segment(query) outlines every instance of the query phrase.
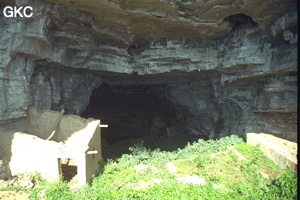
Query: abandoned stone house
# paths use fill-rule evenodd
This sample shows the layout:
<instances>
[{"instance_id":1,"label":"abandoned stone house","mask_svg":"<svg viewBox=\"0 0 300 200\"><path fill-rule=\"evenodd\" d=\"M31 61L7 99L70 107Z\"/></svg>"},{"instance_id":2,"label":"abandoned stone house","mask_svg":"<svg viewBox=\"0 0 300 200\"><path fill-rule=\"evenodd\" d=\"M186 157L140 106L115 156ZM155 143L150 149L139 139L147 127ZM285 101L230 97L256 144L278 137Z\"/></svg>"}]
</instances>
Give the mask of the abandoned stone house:
<instances>
[{"instance_id":1,"label":"abandoned stone house","mask_svg":"<svg viewBox=\"0 0 300 200\"><path fill-rule=\"evenodd\" d=\"M68 168L72 167L76 169L72 176L76 176L77 184L84 184L89 183L93 175L98 172L99 162L102 158L101 149L100 120L96 120L91 118L85 119L75 115L62 115L62 112L47 110L39 110L35 107L28 108L28 115L26 119L26 133L16 132L0 127L0 150L2 147L2 155L5 155L6 160L2 167L7 170L2 170L4 179L4 171L6 171L6 178L22 173L27 173L36 172L41 174L43 178L49 181L57 180L64 170L64 168ZM7 166L3 167L6 162Z\"/></svg>"}]
</instances>

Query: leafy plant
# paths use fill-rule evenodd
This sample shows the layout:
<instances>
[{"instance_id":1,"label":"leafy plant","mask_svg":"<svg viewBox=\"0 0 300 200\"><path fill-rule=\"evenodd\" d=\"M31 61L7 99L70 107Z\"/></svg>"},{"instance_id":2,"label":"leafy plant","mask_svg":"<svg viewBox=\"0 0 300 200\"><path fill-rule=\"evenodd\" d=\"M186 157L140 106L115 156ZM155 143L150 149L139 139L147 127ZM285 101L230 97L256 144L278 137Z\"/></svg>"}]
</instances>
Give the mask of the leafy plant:
<instances>
[{"instance_id":1,"label":"leafy plant","mask_svg":"<svg viewBox=\"0 0 300 200\"><path fill-rule=\"evenodd\" d=\"M202 46L206 47L210 47L214 42L212 39L208 38L199 38L199 37L195 35L193 36L192 36L188 43L188 47L191 49L197 49L201 47Z\"/></svg>"},{"instance_id":2,"label":"leafy plant","mask_svg":"<svg viewBox=\"0 0 300 200\"><path fill-rule=\"evenodd\" d=\"M208 38L202 38L201 40L201 44L202 44L207 47L211 46L214 42L212 39Z\"/></svg>"},{"instance_id":3,"label":"leafy plant","mask_svg":"<svg viewBox=\"0 0 300 200\"><path fill-rule=\"evenodd\" d=\"M222 49L218 49L217 54L217 58L221 58L225 56L225 49L220 50Z\"/></svg>"},{"instance_id":4,"label":"leafy plant","mask_svg":"<svg viewBox=\"0 0 300 200\"><path fill-rule=\"evenodd\" d=\"M129 58L128 61L129 64L134 64L135 62L135 58L133 56Z\"/></svg>"},{"instance_id":5,"label":"leafy plant","mask_svg":"<svg viewBox=\"0 0 300 200\"><path fill-rule=\"evenodd\" d=\"M200 38L199 40L198 36L191 36L193 37L189 40L188 45L188 47L191 49L198 49L200 46Z\"/></svg>"},{"instance_id":6,"label":"leafy plant","mask_svg":"<svg viewBox=\"0 0 300 200\"><path fill-rule=\"evenodd\" d=\"M265 200L270 199L280 200L284 199L288 200L289 199L296 199L297 195L297 175L289 169L284 169L286 170L282 170L281 174L277 177L273 179L271 179L267 185L262 188L261 188L255 193L251 199L261 199Z\"/></svg>"},{"instance_id":7,"label":"leafy plant","mask_svg":"<svg viewBox=\"0 0 300 200\"><path fill-rule=\"evenodd\" d=\"M140 50L138 48L131 46L128 48L128 54L132 56L135 56L139 54L140 52L139 53Z\"/></svg>"},{"instance_id":8,"label":"leafy plant","mask_svg":"<svg viewBox=\"0 0 300 200\"><path fill-rule=\"evenodd\" d=\"M269 77L267 77L266 80L268 84L275 83L275 80L273 78Z\"/></svg>"},{"instance_id":9,"label":"leafy plant","mask_svg":"<svg viewBox=\"0 0 300 200\"><path fill-rule=\"evenodd\" d=\"M262 44L258 47L257 51L260 53L264 50L264 45Z\"/></svg>"},{"instance_id":10,"label":"leafy plant","mask_svg":"<svg viewBox=\"0 0 300 200\"><path fill-rule=\"evenodd\" d=\"M278 73L275 77L277 80L283 83L285 80L285 79L284 75L278 75Z\"/></svg>"},{"instance_id":11,"label":"leafy plant","mask_svg":"<svg viewBox=\"0 0 300 200\"><path fill-rule=\"evenodd\" d=\"M285 79L286 79L284 74L278 75L278 74L274 76L267 77L266 80L268 84L273 84L277 82L277 81L281 81L279 82L284 83Z\"/></svg>"}]
</instances>

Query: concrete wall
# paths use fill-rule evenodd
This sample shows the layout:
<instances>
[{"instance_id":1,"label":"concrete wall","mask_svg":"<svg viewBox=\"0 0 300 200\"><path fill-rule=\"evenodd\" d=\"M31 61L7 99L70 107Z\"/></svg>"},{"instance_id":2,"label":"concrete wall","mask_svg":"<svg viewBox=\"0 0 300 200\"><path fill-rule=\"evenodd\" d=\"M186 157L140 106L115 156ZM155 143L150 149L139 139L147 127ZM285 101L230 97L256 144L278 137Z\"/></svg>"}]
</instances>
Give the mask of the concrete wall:
<instances>
[{"instance_id":1,"label":"concrete wall","mask_svg":"<svg viewBox=\"0 0 300 200\"><path fill-rule=\"evenodd\" d=\"M31 135L19 132L14 132L0 127L0 145L6 153L9 160L9 165L11 172L13 176L20 173L30 172L39 172L46 180L51 181L58 179L59 172L58 159L54 150L57 149L57 142L46 141L36 136Z\"/></svg>"},{"instance_id":2,"label":"concrete wall","mask_svg":"<svg viewBox=\"0 0 300 200\"><path fill-rule=\"evenodd\" d=\"M26 129L26 133L38 136L42 139L47 139L51 134L53 130L53 127L58 116L59 116L59 112L55 111L47 110L39 110L35 107L30 107L27 111L26 126L25 124ZM57 135L54 135L53 140L58 141L56 139Z\"/></svg>"},{"instance_id":3,"label":"concrete wall","mask_svg":"<svg viewBox=\"0 0 300 200\"><path fill-rule=\"evenodd\" d=\"M86 157L86 164L87 162L86 169L86 174L87 182L91 182L90 181L93 175L98 173L99 167L99 161L102 160L101 141L101 130L98 126L97 128L91 139L89 143L89 150L87 151L93 151L95 150L99 152L96 154L87 154Z\"/></svg>"},{"instance_id":4,"label":"concrete wall","mask_svg":"<svg viewBox=\"0 0 300 200\"><path fill-rule=\"evenodd\" d=\"M292 170L297 171L297 152L298 144L294 142L283 139L270 134L262 133L247 133L247 144L253 145L254 146L259 145L260 148L265 155L269 158L274 161L275 164L282 168L290 167Z\"/></svg>"}]
</instances>

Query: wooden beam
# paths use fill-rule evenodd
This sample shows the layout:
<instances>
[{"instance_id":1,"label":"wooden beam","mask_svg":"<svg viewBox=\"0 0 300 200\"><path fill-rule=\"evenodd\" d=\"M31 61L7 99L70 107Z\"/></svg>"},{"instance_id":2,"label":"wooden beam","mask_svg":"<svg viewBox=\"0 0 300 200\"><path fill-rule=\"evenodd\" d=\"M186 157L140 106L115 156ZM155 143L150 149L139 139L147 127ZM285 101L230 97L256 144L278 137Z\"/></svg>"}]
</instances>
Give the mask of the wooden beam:
<instances>
[{"instance_id":1,"label":"wooden beam","mask_svg":"<svg viewBox=\"0 0 300 200\"><path fill-rule=\"evenodd\" d=\"M54 135L57 130L61 119L65 110L63 109L62 109L58 117L53 126L52 130L53 130L51 134L47 139L48 142Z\"/></svg>"},{"instance_id":2,"label":"wooden beam","mask_svg":"<svg viewBox=\"0 0 300 200\"><path fill-rule=\"evenodd\" d=\"M101 124L98 126L102 128L107 128L108 126L109 125Z\"/></svg>"},{"instance_id":3,"label":"wooden beam","mask_svg":"<svg viewBox=\"0 0 300 200\"><path fill-rule=\"evenodd\" d=\"M92 151L87 151L87 154L98 154L98 151L96 150Z\"/></svg>"}]
</instances>

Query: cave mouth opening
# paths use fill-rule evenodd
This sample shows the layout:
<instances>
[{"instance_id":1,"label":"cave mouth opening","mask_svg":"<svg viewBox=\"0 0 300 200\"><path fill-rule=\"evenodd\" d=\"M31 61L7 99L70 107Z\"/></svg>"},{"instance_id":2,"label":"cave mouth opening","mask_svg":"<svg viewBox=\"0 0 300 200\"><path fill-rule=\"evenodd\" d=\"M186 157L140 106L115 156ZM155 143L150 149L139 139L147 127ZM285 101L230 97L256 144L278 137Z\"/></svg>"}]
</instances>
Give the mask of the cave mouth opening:
<instances>
[{"instance_id":1,"label":"cave mouth opening","mask_svg":"<svg viewBox=\"0 0 300 200\"><path fill-rule=\"evenodd\" d=\"M100 87L94 90L91 96L89 104L83 112L82 111L81 117L87 118L91 117L101 120L101 124L108 124L108 128L101 129L102 140L104 140L109 144L113 144L120 141L128 139L135 139L150 136L157 136L166 135L168 128L176 124L176 109L164 95L165 85L111 85L107 83L103 83Z\"/></svg>"},{"instance_id":2,"label":"cave mouth opening","mask_svg":"<svg viewBox=\"0 0 300 200\"><path fill-rule=\"evenodd\" d=\"M258 25L250 16L243 14L235 14L233 15L228 16L223 20L223 24L225 22L227 22L232 29L232 30L236 29L241 26L244 25L248 24L249 26L258 27Z\"/></svg>"}]
</instances>

